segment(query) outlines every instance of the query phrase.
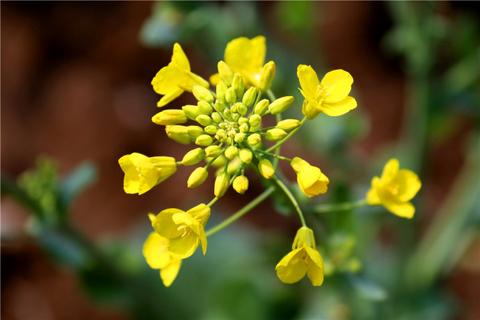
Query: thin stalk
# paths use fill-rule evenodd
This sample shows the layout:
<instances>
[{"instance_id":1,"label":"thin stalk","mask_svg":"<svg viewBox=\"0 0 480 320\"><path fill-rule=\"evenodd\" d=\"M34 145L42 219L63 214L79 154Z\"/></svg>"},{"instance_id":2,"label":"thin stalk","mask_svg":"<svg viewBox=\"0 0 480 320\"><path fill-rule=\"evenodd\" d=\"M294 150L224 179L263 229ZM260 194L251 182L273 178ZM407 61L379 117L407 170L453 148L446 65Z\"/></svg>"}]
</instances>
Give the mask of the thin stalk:
<instances>
[{"instance_id":1,"label":"thin stalk","mask_svg":"<svg viewBox=\"0 0 480 320\"><path fill-rule=\"evenodd\" d=\"M298 127L289 132L285 137L280 140L274 145L266 150L268 152L272 152L270 151L276 150L294 134L301 128L307 119L305 116L301 121Z\"/></svg>"},{"instance_id":2,"label":"thin stalk","mask_svg":"<svg viewBox=\"0 0 480 320\"><path fill-rule=\"evenodd\" d=\"M208 237L218 232L227 227L239 219L253 209L259 204L271 195L275 189L273 186L268 188L262 193L250 202L245 206L223 221L210 229L206 233L207 237Z\"/></svg>"},{"instance_id":3,"label":"thin stalk","mask_svg":"<svg viewBox=\"0 0 480 320\"><path fill-rule=\"evenodd\" d=\"M298 202L286 185L276 176L273 176L272 179L276 184L284 193L290 201L295 209L298 215L301 222L302 226L306 226L305 218L304 217Z\"/></svg>"},{"instance_id":4,"label":"thin stalk","mask_svg":"<svg viewBox=\"0 0 480 320\"><path fill-rule=\"evenodd\" d=\"M317 213L326 213L342 211L346 211L365 206L367 203L365 199L363 199L353 202L349 202L330 204L320 204L314 207L313 211Z\"/></svg>"}]
</instances>

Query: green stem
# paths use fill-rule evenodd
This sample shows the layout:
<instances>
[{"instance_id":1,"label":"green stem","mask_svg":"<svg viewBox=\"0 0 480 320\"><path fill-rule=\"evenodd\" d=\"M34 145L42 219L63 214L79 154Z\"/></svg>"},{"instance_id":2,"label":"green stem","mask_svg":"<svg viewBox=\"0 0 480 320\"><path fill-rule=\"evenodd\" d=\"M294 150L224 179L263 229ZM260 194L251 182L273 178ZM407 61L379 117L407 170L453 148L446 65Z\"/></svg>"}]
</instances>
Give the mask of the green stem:
<instances>
[{"instance_id":1,"label":"green stem","mask_svg":"<svg viewBox=\"0 0 480 320\"><path fill-rule=\"evenodd\" d=\"M263 154L271 156L279 160L290 161L288 162L292 161L292 159L284 156L279 155L275 153L268 152L261 150L254 150L254 152L258 152Z\"/></svg>"},{"instance_id":2,"label":"green stem","mask_svg":"<svg viewBox=\"0 0 480 320\"><path fill-rule=\"evenodd\" d=\"M271 195L275 189L273 186L267 189L262 193L242 208L228 218L223 221L210 229L206 233L207 237L212 235L220 231L236 221L246 214Z\"/></svg>"},{"instance_id":3,"label":"green stem","mask_svg":"<svg viewBox=\"0 0 480 320\"><path fill-rule=\"evenodd\" d=\"M298 202L286 185L276 176L273 176L272 179L276 184L284 193L290 201L295 209L300 219L302 226L306 226L305 218L304 217Z\"/></svg>"},{"instance_id":4,"label":"green stem","mask_svg":"<svg viewBox=\"0 0 480 320\"><path fill-rule=\"evenodd\" d=\"M317 213L326 213L351 210L357 208L362 207L367 205L366 199L362 199L354 202L348 202L332 204L322 204L318 205L313 208L313 211Z\"/></svg>"},{"instance_id":5,"label":"green stem","mask_svg":"<svg viewBox=\"0 0 480 320\"><path fill-rule=\"evenodd\" d=\"M219 199L218 197L214 197L207 205L208 207L212 207Z\"/></svg>"},{"instance_id":6,"label":"green stem","mask_svg":"<svg viewBox=\"0 0 480 320\"><path fill-rule=\"evenodd\" d=\"M301 121L298 127L289 132L285 137L280 140L274 145L266 150L268 152L279 149L280 146L285 142L294 134L301 128L307 119L305 116Z\"/></svg>"}]
</instances>

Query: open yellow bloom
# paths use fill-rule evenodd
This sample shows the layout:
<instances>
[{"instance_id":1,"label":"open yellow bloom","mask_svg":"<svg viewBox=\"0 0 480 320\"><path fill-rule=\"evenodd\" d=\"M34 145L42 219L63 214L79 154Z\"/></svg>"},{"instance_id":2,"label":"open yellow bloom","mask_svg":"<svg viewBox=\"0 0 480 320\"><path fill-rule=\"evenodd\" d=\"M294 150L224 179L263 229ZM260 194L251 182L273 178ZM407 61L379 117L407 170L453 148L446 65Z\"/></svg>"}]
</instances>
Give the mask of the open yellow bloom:
<instances>
[{"instance_id":1,"label":"open yellow bloom","mask_svg":"<svg viewBox=\"0 0 480 320\"><path fill-rule=\"evenodd\" d=\"M349 96L353 82L352 76L347 72L340 69L331 71L326 74L320 82L318 76L311 66L303 65L299 65L297 69L297 74L301 88L301 92L305 99L302 109L303 114L310 120L322 112L330 116L339 116L344 114L357 107L357 102L353 97Z\"/></svg>"},{"instance_id":2,"label":"open yellow bloom","mask_svg":"<svg viewBox=\"0 0 480 320\"><path fill-rule=\"evenodd\" d=\"M311 165L307 162L299 157L294 157L290 163L297 175L297 182L302 192L308 197L313 197L323 193L327 192L329 181L328 177L322 173L319 168Z\"/></svg>"},{"instance_id":3,"label":"open yellow bloom","mask_svg":"<svg viewBox=\"0 0 480 320\"><path fill-rule=\"evenodd\" d=\"M182 259L189 257L194 253L200 243L201 243L203 255L206 253L207 245L207 240L204 227L210 215L210 208L204 204L200 204L186 212L180 209L172 208L163 210L157 215L150 214L149 217L156 232L163 237L167 238L170 242L168 250L173 254Z\"/></svg>"},{"instance_id":4,"label":"open yellow bloom","mask_svg":"<svg viewBox=\"0 0 480 320\"><path fill-rule=\"evenodd\" d=\"M199 85L205 87L209 86L208 82L199 76L191 72L189 60L178 43L175 43L173 49L171 61L168 65L164 67L156 74L151 83L155 92L164 96L158 101L157 106L161 108L181 95L185 91L192 92L194 86Z\"/></svg>"},{"instance_id":5,"label":"open yellow bloom","mask_svg":"<svg viewBox=\"0 0 480 320\"><path fill-rule=\"evenodd\" d=\"M384 167L381 177L374 177L371 183L371 187L367 194L366 200L369 205L382 205L395 215L406 218L413 218L415 211L415 207L409 202L417 193L421 187L421 182L416 174L410 170L399 168L399 161L396 159L390 159Z\"/></svg>"},{"instance_id":6,"label":"open yellow bloom","mask_svg":"<svg viewBox=\"0 0 480 320\"><path fill-rule=\"evenodd\" d=\"M225 63L230 67L233 72L241 74L244 78L246 82L263 90L268 90L275 73L275 64L272 60L265 64L264 64L266 53L266 41L264 36L258 36L251 39L244 37L240 37L232 40L227 44L224 55ZM211 80L215 85L219 80L218 73L212 77Z\"/></svg>"},{"instance_id":7,"label":"open yellow bloom","mask_svg":"<svg viewBox=\"0 0 480 320\"><path fill-rule=\"evenodd\" d=\"M169 251L169 240L152 231L151 233L147 238L143 246L143 254L148 265L153 269L160 269L160 276L164 285L168 287L171 285L177 276L181 265L181 260Z\"/></svg>"},{"instance_id":8,"label":"open yellow bloom","mask_svg":"<svg viewBox=\"0 0 480 320\"><path fill-rule=\"evenodd\" d=\"M177 168L175 158L163 156L152 157L148 157L142 154L135 152L131 154L123 156L118 160L120 167L125 174L124 179L124 191L129 194L138 194L140 195L146 192L175 173Z\"/></svg>"},{"instance_id":9,"label":"open yellow bloom","mask_svg":"<svg viewBox=\"0 0 480 320\"><path fill-rule=\"evenodd\" d=\"M300 281L306 274L313 286L320 286L323 282L324 277L323 272L323 260L320 254L316 248L313 231L309 228L304 226L297 231L292 247L292 251L282 258L280 262L277 264L275 269L278 277L283 283L290 284Z\"/></svg>"}]
</instances>

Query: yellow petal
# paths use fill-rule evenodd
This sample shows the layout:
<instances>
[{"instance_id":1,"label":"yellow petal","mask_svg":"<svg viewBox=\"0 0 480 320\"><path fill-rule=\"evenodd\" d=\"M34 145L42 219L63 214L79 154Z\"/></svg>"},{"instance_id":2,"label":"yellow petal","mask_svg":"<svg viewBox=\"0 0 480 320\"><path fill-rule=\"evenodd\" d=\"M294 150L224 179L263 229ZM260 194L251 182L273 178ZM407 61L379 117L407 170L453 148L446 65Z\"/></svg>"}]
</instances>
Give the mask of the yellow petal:
<instances>
[{"instance_id":1,"label":"yellow petal","mask_svg":"<svg viewBox=\"0 0 480 320\"><path fill-rule=\"evenodd\" d=\"M324 273L323 260L320 254L316 249L308 247L304 247L310 259L310 264L309 262L307 270L307 274L313 286L318 286L322 285L324 278Z\"/></svg>"},{"instance_id":2,"label":"yellow petal","mask_svg":"<svg viewBox=\"0 0 480 320\"><path fill-rule=\"evenodd\" d=\"M398 172L395 178L395 182L399 185L398 199L403 202L410 201L417 193L421 187L421 182L417 175L413 172L409 170L403 169Z\"/></svg>"},{"instance_id":3,"label":"yellow petal","mask_svg":"<svg viewBox=\"0 0 480 320\"><path fill-rule=\"evenodd\" d=\"M189 61L183 50L180 45L181 44L175 43L173 48L173 52L171 60L171 64L175 66L177 68L181 70L188 71L190 71L190 66Z\"/></svg>"},{"instance_id":4,"label":"yellow petal","mask_svg":"<svg viewBox=\"0 0 480 320\"><path fill-rule=\"evenodd\" d=\"M171 253L183 259L189 257L194 253L197 248L199 244L199 239L197 235L190 231L179 237L170 240L170 244L169 249Z\"/></svg>"},{"instance_id":5,"label":"yellow petal","mask_svg":"<svg viewBox=\"0 0 480 320\"><path fill-rule=\"evenodd\" d=\"M385 165L383 169L381 179L383 183L387 183L395 178L399 170L399 163L398 159L392 158Z\"/></svg>"},{"instance_id":6,"label":"yellow petal","mask_svg":"<svg viewBox=\"0 0 480 320\"><path fill-rule=\"evenodd\" d=\"M415 208L412 204L408 202L386 201L384 200L382 203L389 211L396 215L400 217L407 218L409 219L413 217L415 212Z\"/></svg>"},{"instance_id":7,"label":"yellow petal","mask_svg":"<svg viewBox=\"0 0 480 320\"><path fill-rule=\"evenodd\" d=\"M138 193L140 195L148 191L152 188L157 185L160 173L153 165L149 157L139 153L133 153L121 157L118 161L121 168L125 175L124 178L124 191L129 194L134 194Z\"/></svg>"},{"instance_id":8,"label":"yellow petal","mask_svg":"<svg viewBox=\"0 0 480 320\"><path fill-rule=\"evenodd\" d=\"M220 79L220 75L217 73L216 73L211 76L210 76L209 80L212 85L215 86L219 83Z\"/></svg>"},{"instance_id":9,"label":"yellow petal","mask_svg":"<svg viewBox=\"0 0 480 320\"><path fill-rule=\"evenodd\" d=\"M165 66L159 70L152 80L151 83L155 92L162 95L171 94L179 89L178 84L180 79L181 79L178 71L175 67L169 66Z\"/></svg>"},{"instance_id":10,"label":"yellow petal","mask_svg":"<svg viewBox=\"0 0 480 320\"><path fill-rule=\"evenodd\" d=\"M307 266L305 262L301 256L305 254L302 247L291 251L287 255L282 258L275 268L277 276L283 283L290 284L300 281L305 275L307 271Z\"/></svg>"},{"instance_id":11,"label":"yellow petal","mask_svg":"<svg viewBox=\"0 0 480 320\"><path fill-rule=\"evenodd\" d=\"M169 263L171 259L170 254L168 251L169 240L161 236L154 232L152 232L147 238L143 246L143 254L147 263L151 268L156 269L164 268Z\"/></svg>"},{"instance_id":12,"label":"yellow petal","mask_svg":"<svg viewBox=\"0 0 480 320\"><path fill-rule=\"evenodd\" d=\"M173 260L169 265L164 268L160 270L160 276L164 285L168 288L173 282L176 278L180 269L181 265L181 260Z\"/></svg>"},{"instance_id":13,"label":"yellow petal","mask_svg":"<svg viewBox=\"0 0 480 320\"><path fill-rule=\"evenodd\" d=\"M174 208L170 208L161 211L157 216L153 224L153 227L158 234L169 239L172 239L181 236L182 232L178 230L178 227L173 220L174 215L183 213L183 211L179 209Z\"/></svg>"},{"instance_id":14,"label":"yellow petal","mask_svg":"<svg viewBox=\"0 0 480 320\"><path fill-rule=\"evenodd\" d=\"M303 104L302 107L302 112L308 119L312 119L318 115L321 111L319 102L312 100L311 101L306 99ZM306 95L302 92L303 95L305 96Z\"/></svg>"},{"instance_id":15,"label":"yellow petal","mask_svg":"<svg viewBox=\"0 0 480 320\"><path fill-rule=\"evenodd\" d=\"M302 93L306 99L312 100L316 99L318 87L320 83L317 74L311 66L303 65L299 65L297 68L297 76L299 80L301 88Z\"/></svg>"},{"instance_id":16,"label":"yellow petal","mask_svg":"<svg viewBox=\"0 0 480 320\"><path fill-rule=\"evenodd\" d=\"M157 103L157 107L159 107L160 108L165 106L178 97L184 92L184 90L179 88L176 88L176 89L164 95Z\"/></svg>"},{"instance_id":17,"label":"yellow petal","mask_svg":"<svg viewBox=\"0 0 480 320\"><path fill-rule=\"evenodd\" d=\"M368 204L371 205L376 205L380 204L381 201L377 192L375 185L377 185L379 180L379 178L378 177L374 177L372 180L371 187L369 191L367 193L366 199Z\"/></svg>"},{"instance_id":18,"label":"yellow petal","mask_svg":"<svg viewBox=\"0 0 480 320\"><path fill-rule=\"evenodd\" d=\"M235 71L247 76L255 72L259 72L264 63L266 52L265 36L258 36L252 39L249 39L245 37L240 37L233 40L228 43L225 50L225 62Z\"/></svg>"},{"instance_id":19,"label":"yellow petal","mask_svg":"<svg viewBox=\"0 0 480 320\"><path fill-rule=\"evenodd\" d=\"M189 214L202 225L205 225L210 215L211 211L210 207L202 203L188 210L187 213Z\"/></svg>"},{"instance_id":20,"label":"yellow petal","mask_svg":"<svg viewBox=\"0 0 480 320\"><path fill-rule=\"evenodd\" d=\"M298 173L304 168L311 165L306 161L304 160L299 157L294 157L290 163L291 166L296 173Z\"/></svg>"},{"instance_id":21,"label":"yellow petal","mask_svg":"<svg viewBox=\"0 0 480 320\"><path fill-rule=\"evenodd\" d=\"M351 75L347 72L341 69L337 69L329 72L325 75L321 81L321 86L324 91L325 103L336 103L341 101L345 99L348 95L351 90L351 86L353 83L353 79Z\"/></svg>"},{"instance_id":22,"label":"yellow petal","mask_svg":"<svg viewBox=\"0 0 480 320\"><path fill-rule=\"evenodd\" d=\"M357 103L355 99L352 97L348 96L345 98L335 103L330 103L324 102L321 106L321 111L322 111L329 116L340 116L356 108L357 107Z\"/></svg>"}]
</instances>

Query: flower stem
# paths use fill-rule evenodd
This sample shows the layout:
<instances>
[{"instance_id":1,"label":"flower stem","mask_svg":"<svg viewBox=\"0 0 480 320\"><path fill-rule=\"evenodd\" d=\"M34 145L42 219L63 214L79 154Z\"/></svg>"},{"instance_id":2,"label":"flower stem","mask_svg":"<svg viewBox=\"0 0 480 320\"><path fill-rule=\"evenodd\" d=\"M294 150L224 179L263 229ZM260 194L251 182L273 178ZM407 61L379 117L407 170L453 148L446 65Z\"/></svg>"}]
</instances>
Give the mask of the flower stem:
<instances>
[{"instance_id":1,"label":"flower stem","mask_svg":"<svg viewBox=\"0 0 480 320\"><path fill-rule=\"evenodd\" d=\"M298 215L301 222L302 226L306 226L306 222L301 209L298 203L298 202L294 196L288 188L277 176L273 176L272 179L275 183L284 193L290 201L295 209Z\"/></svg>"},{"instance_id":2,"label":"flower stem","mask_svg":"<svg viewBox=\"0 0 480 320\"><path fill-rule=\"evenodd\" d=\"M345 211L350 210L356 208L362 207L367 205L366 199L362 199L354 202L348 202L333 204L322 204L318 205L313 208L313 211L317 213L327 213L339 211Z\"/></svg>"},{"instance_id":3,"label":"flower stem","mask_svg":"<svg viewBox=\"0 0 480 320\"><path fill-rule=\"evenodd\" d=\"M207 205L208 207L212 207L219 199L219 197L214 197Z\"/></svg>"},{"instance_id":4,"label":"flower stem","mask_svg":"<svg viewBox=\"0 0 480 320\"><path fill-rule=\"evenodd\" d=\"M255 150L255 152L258 152L263 154L268 155L280 160L289 161L289 162L293 160L292 159L284 156L279 155L275 153L268 152L261 150L257 149L259 150Z\"/></svg>"},{"instance_id":5,"label":"flower stem","mask_svg":"<svg viewBox=\"0 0 480 320\"><path fill-rule=\"evenodd\" d=\"M297 127L288 133L285 137L280 140L274 145L266 150L268 152L279 149L280 146L285 142L294 134L301 128L307 119L305 116L301 121L298 127Z\"/></svg>"},{"instance_id":6,"label":"flower stem","mask_svg":"<svg viewBox=\"0 0 480 320\"><path fill-rule=\"evenodd\" d=\"M223 221L210 229L206 233L207 237L212 235L220 231L236 221L246 214L271 195L275 189L273 186L268 188L262 193L250 202L245 206Z\"/></svg>"}]
</instances>

